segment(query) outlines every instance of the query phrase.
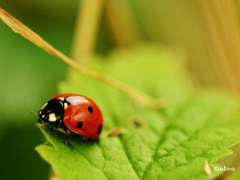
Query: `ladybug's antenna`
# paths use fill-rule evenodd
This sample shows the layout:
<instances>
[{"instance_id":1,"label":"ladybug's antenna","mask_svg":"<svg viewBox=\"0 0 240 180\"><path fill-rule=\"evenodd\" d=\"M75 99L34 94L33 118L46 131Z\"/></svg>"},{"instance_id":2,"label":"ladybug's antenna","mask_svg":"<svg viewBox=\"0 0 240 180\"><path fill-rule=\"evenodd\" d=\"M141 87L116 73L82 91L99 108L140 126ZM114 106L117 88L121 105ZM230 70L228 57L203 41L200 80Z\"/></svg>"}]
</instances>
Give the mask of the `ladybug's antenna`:
<instances>
[{"instance_id":1,"label":"ladybug's antenna","mask_svg":"<svg viewBox=\"0 0 240 180\"><path fill-rule=\"evenodd\" d=\"M30 111L30 113L32 113L36 115L37 116L39 115L33 111Z\"/></svg>"}]
</instances>

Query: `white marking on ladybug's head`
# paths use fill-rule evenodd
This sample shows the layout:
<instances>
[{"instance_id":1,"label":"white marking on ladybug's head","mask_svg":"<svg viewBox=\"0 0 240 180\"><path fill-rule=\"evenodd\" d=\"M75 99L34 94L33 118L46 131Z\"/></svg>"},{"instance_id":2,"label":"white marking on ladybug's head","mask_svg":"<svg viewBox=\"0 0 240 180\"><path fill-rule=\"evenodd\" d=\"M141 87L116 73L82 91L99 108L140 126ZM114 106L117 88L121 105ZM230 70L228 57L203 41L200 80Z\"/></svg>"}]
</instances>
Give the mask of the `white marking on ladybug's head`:
<instances>
[{"instance_id":1,"label":"white marking on ladybug's head","mask_svg":"<svg viewBox=\"0 0 240 180\"><path fill-rule=\"evenodd\" d=\"M57 121L56 115L54 113L50 113L52 114L49 114L49 120L50 122L54 122Z\"/></svg>"},{"instance_id":2,"label":"white marking on ladybug's head","mask_svg":"<svg viewBox=\"0 0 240 180\"><path fill-rule=\"evenodd\" d=\"M63 101L64 99L64 97L59 97L59 99Z\"/></svg>"},{"instance_id":3,"label":"white marking on ladybug's head","mask_svg":"<svg viewBox=\"0 0 240 180\"><path fill-rule=\"evenodd\" d=\"M68 103L64 103L64 109L67 109L68 107Z\"/></svg>"},{"instance_id":4,"label":"white marking on ladybug's head","mask_svg":"<svg viewBox=\"0 0 240 180\"><path fill-rule=\"evenodd\" d=\"M43 118L46 116L43 114L42 117Z\"/></svg>"}]
</instances>

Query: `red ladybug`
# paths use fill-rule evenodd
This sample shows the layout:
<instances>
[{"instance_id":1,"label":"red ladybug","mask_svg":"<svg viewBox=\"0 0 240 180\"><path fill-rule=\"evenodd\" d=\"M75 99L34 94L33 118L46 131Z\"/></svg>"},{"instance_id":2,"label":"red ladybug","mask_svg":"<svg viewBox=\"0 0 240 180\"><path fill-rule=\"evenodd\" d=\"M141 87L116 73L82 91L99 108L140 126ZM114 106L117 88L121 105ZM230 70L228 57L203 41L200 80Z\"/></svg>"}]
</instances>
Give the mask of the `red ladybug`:
<instances>
[{"instance_id":1,"label":"red ladybug","mask_svg":"<svg viewBox=\"0 0 240 180\"><path fill-rule=\"evenodd\" d=\"M47 123L51 125L50 134L54 131L58 130L60 123L61 119L63 127L66 134L66 143L68 147L73 147L69 143L67 129L73 132L82 136L85 140L89 141L89 139L97 139L101 133L103 128L103 119L102 114L100 110L96 104L90 99L84 96L76 94L59 94L47 102L43 107L38 113L38 117L39 117L38 121L42 124L43 123Z\"/></svg>"}]
</instances>

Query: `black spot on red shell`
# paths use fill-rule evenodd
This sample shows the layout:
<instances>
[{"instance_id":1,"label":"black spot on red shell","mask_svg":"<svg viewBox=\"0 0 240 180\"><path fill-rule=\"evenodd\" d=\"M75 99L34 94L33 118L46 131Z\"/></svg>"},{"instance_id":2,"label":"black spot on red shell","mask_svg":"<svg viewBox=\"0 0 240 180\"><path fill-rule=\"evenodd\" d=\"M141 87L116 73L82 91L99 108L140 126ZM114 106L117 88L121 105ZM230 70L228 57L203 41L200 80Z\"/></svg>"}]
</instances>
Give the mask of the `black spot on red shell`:
<instances>
[{"instance_id":1,"label":"black spot on red shell","mask_svg":"<svg viewBox=\"0 0 240 180\"><path fill-rule=\"evenodd\" d=\"M77 127L80 128L82 127L83 123L84 122L80 121L77 123Z\"/></svg>"},{"instance_id":2,"label":"black spot on red shell","mask_svg":"<svg viewBox=\"0 0 240 180\"><path fill-rule=\"evenodd\" d=\"M101 132L102 128L102 124L100 124L98 129L97 134L98 136Z\"/></svg>"},{"instance_id":3,"label":"black spot on red shell","mask_svg":"<svg viewBox=\"0 0 240 180\"><path fill-rule=\"evenodd\" d=\"M90 105L88 108L88 110L90 113L91 115L93 113L93 109Z\"/></svg>"}]
</instances>

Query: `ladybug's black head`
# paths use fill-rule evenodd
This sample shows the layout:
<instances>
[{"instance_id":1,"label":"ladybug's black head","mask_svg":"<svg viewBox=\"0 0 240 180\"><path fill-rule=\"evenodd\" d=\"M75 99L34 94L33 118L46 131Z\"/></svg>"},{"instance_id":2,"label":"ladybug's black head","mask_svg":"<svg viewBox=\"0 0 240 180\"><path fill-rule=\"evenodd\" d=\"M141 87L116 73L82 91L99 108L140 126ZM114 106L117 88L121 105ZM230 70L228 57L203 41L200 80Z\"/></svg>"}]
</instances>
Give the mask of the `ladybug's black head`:
<instances>
[{"instance_id":1,"label":"ladybug's black head","mask_svg":"<svg viewBox=\"0 0 240 180\"><path fill-rule=\"evenodd\" d=\"M39 120L38 118L38 120L41 124L47 122L55 122L61 120L59 119L63 120L63 118L64 106L62 101L57 99L53 99L47 102L44 106L38 113Z\"/></svg>"}]
</instances>

